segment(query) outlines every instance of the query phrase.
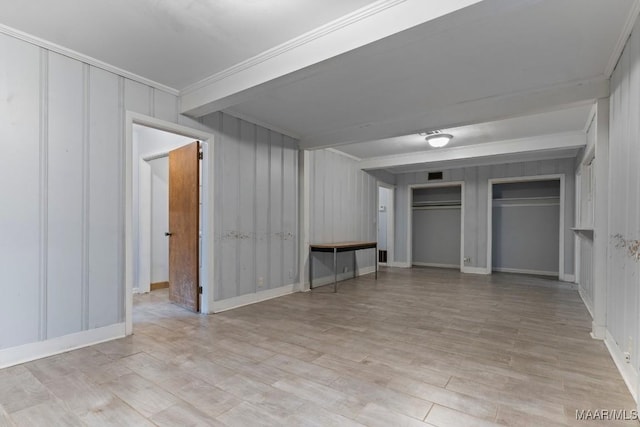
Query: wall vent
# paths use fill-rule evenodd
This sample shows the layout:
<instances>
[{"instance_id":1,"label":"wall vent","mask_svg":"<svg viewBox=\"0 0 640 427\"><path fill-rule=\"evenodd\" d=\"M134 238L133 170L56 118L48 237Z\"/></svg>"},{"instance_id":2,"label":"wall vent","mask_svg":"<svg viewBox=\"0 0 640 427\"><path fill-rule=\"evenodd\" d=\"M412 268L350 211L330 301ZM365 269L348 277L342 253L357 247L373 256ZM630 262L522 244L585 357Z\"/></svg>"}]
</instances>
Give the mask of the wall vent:
<instances>
[{"instance_id":1,"label":"wall vent","mask_svg":"<svg viewBox=\"0 0 640 427\"><path fill-rule=\"evenodd\" d=\"M443 172L439 171L441 172L428 172L428 178L427 176L428 181L435 180L442 180L443 178Z\"/></svg>"}]
</instances>

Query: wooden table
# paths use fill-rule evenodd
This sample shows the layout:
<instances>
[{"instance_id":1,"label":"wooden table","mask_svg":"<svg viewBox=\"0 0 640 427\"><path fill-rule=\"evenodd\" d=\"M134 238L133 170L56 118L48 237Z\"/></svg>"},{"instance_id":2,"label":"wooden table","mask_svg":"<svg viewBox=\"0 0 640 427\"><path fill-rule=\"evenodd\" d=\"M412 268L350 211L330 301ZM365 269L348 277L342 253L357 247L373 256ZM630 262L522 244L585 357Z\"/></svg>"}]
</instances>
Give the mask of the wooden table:
<instances>
[{"instance_id":1,"label":"wooden table","mask_svg":"<svg viewBox=\"0 0 640 427\"><path fill-rule=\"evenodd\" d=\"M374 258L375 272L375 279L377 280L378 263L377 260L377 242L364 242L360 241L358 242L342 242L318 244L310 244L309 249L309 277L310 289L313 289L312 283L313 271L313 265L312 252L328 252L333 253L334 285L334 292L337 292L337 253L341 252L354 251L354 269L355 267L355 251L363 249L367 249L374 248L376 253Z\"/></svg>"}]
</instances>

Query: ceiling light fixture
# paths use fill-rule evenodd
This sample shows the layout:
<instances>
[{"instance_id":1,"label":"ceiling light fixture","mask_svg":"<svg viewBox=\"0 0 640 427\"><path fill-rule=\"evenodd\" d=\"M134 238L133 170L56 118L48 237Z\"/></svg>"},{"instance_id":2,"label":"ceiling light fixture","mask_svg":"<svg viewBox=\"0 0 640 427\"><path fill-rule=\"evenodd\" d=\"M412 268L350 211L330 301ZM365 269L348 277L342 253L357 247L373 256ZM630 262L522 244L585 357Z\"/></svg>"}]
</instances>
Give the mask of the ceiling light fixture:
<instances>
[{"instance_id":1,"label":"ceiling light fixture","mask_svg":"<svg viewBox=\"0 0 640 427\"><path fill-rule=\"evenodd\" d=\"M446 146L453 137L451 134L446 134L439 131L431 131L433 132L428 132L425 141L429 143L429 145L435 148L440 148Z\"/></svg>"}]
</instances>

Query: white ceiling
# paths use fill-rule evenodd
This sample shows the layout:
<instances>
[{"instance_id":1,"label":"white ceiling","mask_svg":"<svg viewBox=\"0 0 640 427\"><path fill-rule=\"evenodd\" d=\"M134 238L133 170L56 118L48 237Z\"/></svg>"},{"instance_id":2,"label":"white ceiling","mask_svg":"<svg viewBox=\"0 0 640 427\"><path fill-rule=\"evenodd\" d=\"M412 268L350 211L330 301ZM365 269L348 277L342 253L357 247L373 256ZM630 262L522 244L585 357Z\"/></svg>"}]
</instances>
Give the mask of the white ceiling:
<instances>
[{"instance_id":1,"label":"white ceiling","mask_svg":"<svg viewBox=\"0 0 640 427\"><path fill-rule=\"evenodd\" d=\"M359 8L375 0L185 0L0 0L0 23L65 47L173 88L180 89Z\"/></svg>"},{"instance_id":2,"label":"white ceiling","mask_svg":"<svg viewBox=\"0 0 640 427\"><path fill-rule=\"evenodd\" d=\"M181 92L183 112L196 116L220 109L299 138L302 148L336 147L363 160L427 150L415 134L421 130L444 129L454 134L452 149L550 134L583 131L593 100L608 96L608 79L639 10L640 0L330 0L193 0L185 2L166 0L0 0L0 24L47 40ZM576 154L575 144L561 139L554 153L559 156ZM430 167L428 162L403 166L395 163L392 169L398 172ZM548 150L544 153L527 153L528 158L554 155ZM501 159L519 158L517 152L503 154Z\"/></svg>"},{"instance_id":3,"label":"white ceiling","mask_svg":"<svg viewBox=\"0 0 640 427\"><path fill-rule=\"evenodd\" d=\"M584 131L593 107L590 103L553 111L458 127L441 129L445 133L455 136L447 146L446 149L500 141L524 139L544 135ZM425 142L425 137L418 134L411 134L386 139L350 144L339 147L340 151L360 159L367 159L423 151L437 151L441 149L431 147Z\"/></svg>"}]
</instances>

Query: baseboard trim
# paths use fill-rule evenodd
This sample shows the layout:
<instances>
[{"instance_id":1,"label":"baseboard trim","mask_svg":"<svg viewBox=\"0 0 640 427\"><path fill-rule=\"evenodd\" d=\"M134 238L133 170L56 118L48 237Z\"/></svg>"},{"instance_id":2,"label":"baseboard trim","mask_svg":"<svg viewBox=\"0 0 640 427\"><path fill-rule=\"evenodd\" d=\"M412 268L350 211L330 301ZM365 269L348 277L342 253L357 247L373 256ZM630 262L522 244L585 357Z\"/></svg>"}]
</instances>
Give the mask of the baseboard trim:
<instances>
[{"instance_id":1,"label":"baseboard trim","mask_svg":"<svg viewBox=\"0 0 640 427\"><path fill-rule=\"evenodd\" d=\"M339 273L337 276L337 280L338 282L355 278L363 275L370 274L375 272L375 266L371 266L357 269L357 275L354 276L354 272L350 271L343 273ZM332 275L330 276L325 276L313 279L313 286L314 288L334 283L334 276Z\"/></svg>"},{"instance_id":2,"label":"baseboard trim","mask_svg":"<svg viewBox=\"0 0 640 427\"><path fill-rule=\"evenodd\" d=\"M461 272L467 274L474 274L487 275L492 274L490 273L492 272L485 268L481 267L474 267L464 266L461 268Z\"/></svg>"},{"instance_id":3,"label":"baseboard trim","mask_svg":"<svg viewBox=\"0 0 640 427\"><path fill-rule=\"evenodd\" d=\"M214 301L213 304L211 313L217 313L271 299L290 294L298 291L298 286L295 284L288 285L276 288L230 298L218 301Z\"/></svg>"},{"instance_id":4,"label":"baseboard trim","mask_svg":"<svg viewBox=\"0 0 640 427\"><path fill-rule=\"evenodd\" d=\"M559 279L559 273L555 272L535 270L526 269L504 268L494 268L491 270L498 272L512 273L521 274L528 274L545 276L558 277Z\"/></svg>"},{"instance_id":5,"label":"baseboard trim","mask_svg":"<svg viewBox=\"0 0 640 427\"><path fill-rule=\"evenodd\" d=\"M574 274L566 274L561 278L559 279L562 281L572 283L576 283L576 279Z\"/></svg>"},{"instance_id":6,"label":"baseboard trim","mask_svg":"<svg viewBox=\"0 0 640 427\"><path fill-rule=\"evenodd\" d=\"M150 286L150 290L152 291L160 289L165 289L169 287L169 282L167 281L163 281L165 282L161 282L151 283Z\"/></svg>"},{"instance_id":7,"label":"baseboard trim","mask_svg":"<svg viewBox=\"0 0 640 427\"><path fill-rule=\"evenodd\" d=\"M585 295L581 286L579 284L578 286L578 290L579 296L580 296L592 319L594 318L593 311L591 306L591 302L589 300Z\"/></svg>"},{"instance_id":8,"label":"baseboard trim","mask_svg":"<svg viewBox=\"0 0 640 427\"><path fill-rule=\"evenodd\" d=\"M393 267L402 268L411 268L411 263L405 262L393 262L389 263L389 266Z\"/></svg>"},{"instance_id":9,"label":"baseboard trim","mask_svg":"<svg viewBox=\"0 0 640 427\"><path fill-rule=\"evenodd\" d=\"M636 387L638 383L638 375L633 368L632 363L626 363L622 352L617 345L615 340L608 330L606 330L604 342L615 364L622 376L627 386L637 405L638 403L638 399Z\"/></svg>"},{"instance_id":10,"label":"baseboard trim","mask_svg":"<svg viewBox=\"0 0 640 427\"><path fill-rule=\"evenodd\" d=\"M457 264L447 264L433 263L413 262L413 265L423 267L445 268L452 269L460 269L460 266Z\"/></svg>"},{"instance_id":11,"label":"baseboard trim","mask_svg":"<svg viewBox=\"0 0 640 427\"><path fill-rule=\"evenodd\" d=\"M85 347L107 341L124 337L125 335L125 323L119 323L103 327L70 334L63 336L0 350L0 369L19 364Z\"/></svg>"}]
</instances>

